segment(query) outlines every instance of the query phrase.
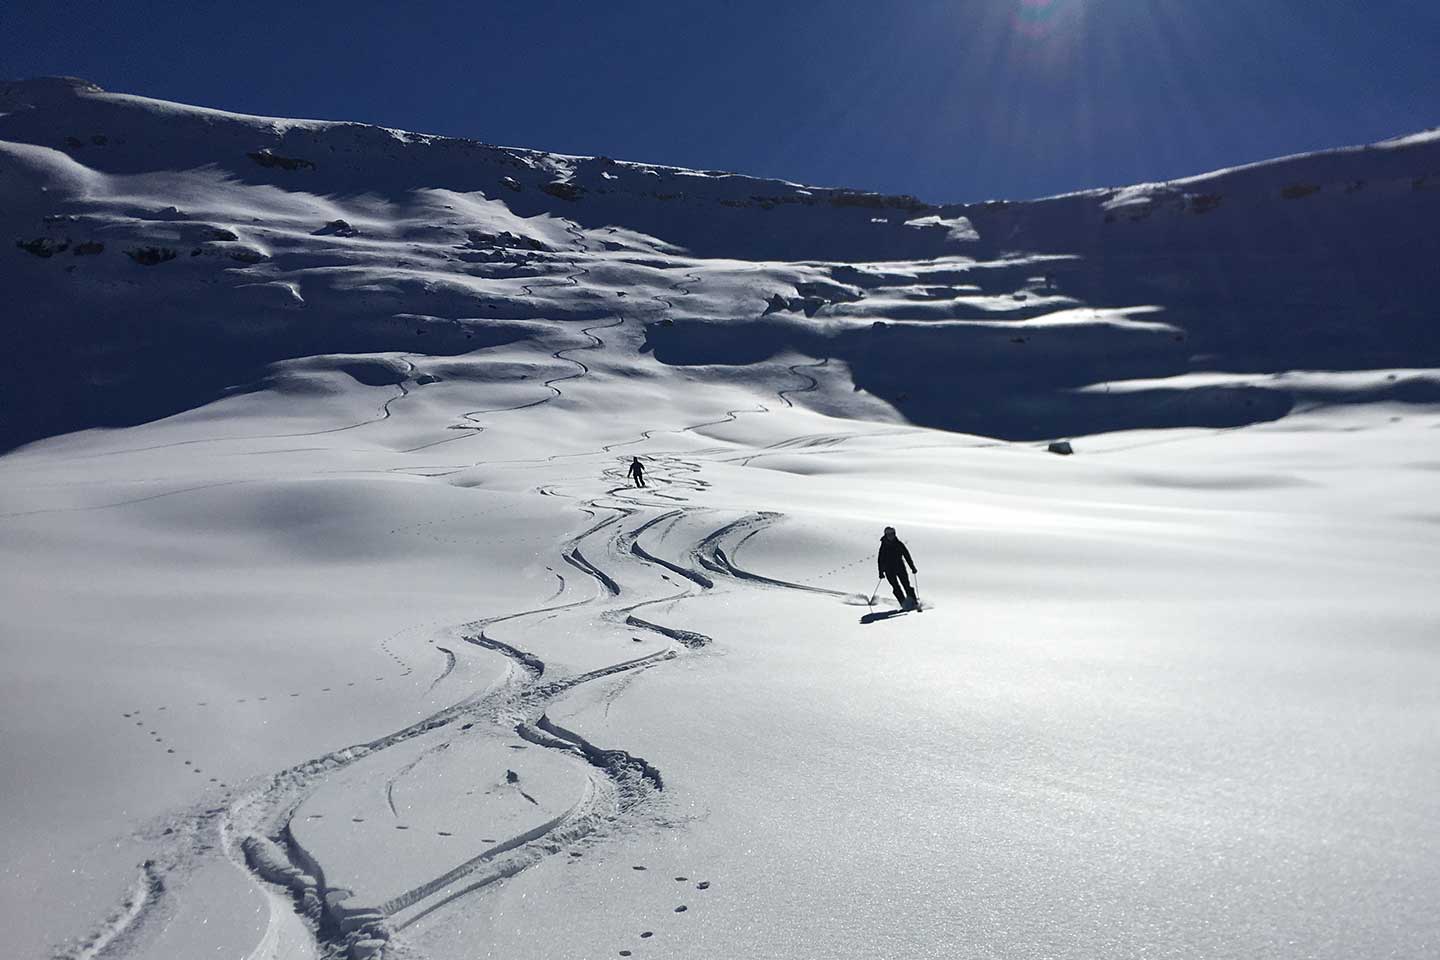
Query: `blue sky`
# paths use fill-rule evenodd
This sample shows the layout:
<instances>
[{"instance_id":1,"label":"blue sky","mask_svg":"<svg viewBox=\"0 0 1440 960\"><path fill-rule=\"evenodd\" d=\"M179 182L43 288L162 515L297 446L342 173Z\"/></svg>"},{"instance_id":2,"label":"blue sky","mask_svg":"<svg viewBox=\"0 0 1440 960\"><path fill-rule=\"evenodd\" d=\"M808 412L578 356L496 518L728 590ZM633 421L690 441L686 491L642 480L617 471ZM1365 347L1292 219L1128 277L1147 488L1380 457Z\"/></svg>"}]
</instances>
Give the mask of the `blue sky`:
<instances>
[{"instance_id":1,"label":"blue sky","mask_svg":"<svg viewBox=\"0 0 1440 960\"><path fill-rule=\"evenodd\" d=\"M1440 125L1440 3L1427 0L772 0L633 0L470 0L466 2L118 2L14 3L0 3L0 78L70 74L122 91L260 114L358 120L513 145L775 176L811 183L913 193L933 201L1016 198L1171 177L1288 153L1369 141Z\"/></svg>"}]
</instances>

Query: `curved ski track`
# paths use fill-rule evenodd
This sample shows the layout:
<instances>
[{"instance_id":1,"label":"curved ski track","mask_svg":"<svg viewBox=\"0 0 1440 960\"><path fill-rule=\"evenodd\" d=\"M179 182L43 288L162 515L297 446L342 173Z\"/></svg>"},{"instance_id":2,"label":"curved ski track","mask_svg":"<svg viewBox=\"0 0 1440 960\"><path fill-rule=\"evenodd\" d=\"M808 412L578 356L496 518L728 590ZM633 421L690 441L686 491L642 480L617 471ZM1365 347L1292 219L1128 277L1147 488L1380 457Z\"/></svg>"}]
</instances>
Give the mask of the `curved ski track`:
<instances>
[{"instance_id":1,"label":"curved ski track","mask_svg":"<svg viewBox=\"0 0 1440 960\"><path fill-rule=\"evenodd\" d=\"M321 957L378 960L389 952L409 953L395 937L415 922L521 871L586 836L625 821L665 788L661 771L645 759L622 749L601 747L549 719L546 706L579 685L619 675L632 676L701 649L713 641L702 633L650 621L635 613L648 606L674 603L721 585L774 587L847 597L839 591L762 576L739 567L732 558L742 545L777 521L778 513L755 513L724 523L687 547L683 563L666 559L640 541L646 533L671 531L681 519L705 508L654 502L654 497L682 503L686 498L626 485L620 467L603 471L617 485L575 506L595 521L559 547L559 559L584 573L594 585L592 596L564 599L572 584L552 569L560 587L543 606L489 615L461 627L462 641L505 658L506 667L500 679L413 723L378 738L331 751L271 775L257 786L233 797L227 809L192 815L191 833L215 827L226 855L292 904L314 936ZM437 740L385 781L386 800L393 814L395 785L425 759L445 750L460 737L508 730L536 745L570 754L590 770L583 795L562 814L475 852L452 868L380 904L347 904L348 892L327 889L322 865L297 843L289 822L303 801L339 770L425 735ZM596 621L649 631L671 642L659 651L565 677L547 679L547 665L535 654L488 635L487 629L528 618L541 619L599 604ZM161 877L143 876L141 889L79 956L95 957L132 933L172 895ZM588 375L590 367L565 353L603 348L605 341L594 332L623 324L619 314L613 322L581 328L590 344L556 350L551 357L576 365L576 372L544 381L550 396L512 407L466 412L470 436L485 429L475 417L531 408L565 395L556 384ZM656 454L656 481L698 494L707 488L698 464L673 455ZM631 590L605 568L622 563L675 589L613 606ZM644 441L661 432L681 433L733 421L741 414L770 412L765 404L730 411L721 418L678 428L652 428L635 440L606 445L601 452ZM788 395L816 390L819 381L800 371L825 366L825 361L789 368L809 384L777 392L781 401L793 407ZM447 665L430 685L431 692L454 673L455 651L439 646ZM409 392L403 385L382 408L380 420ZM581 548L597 540L604 559L591 561ZM536 490L542 496L565 496L550 486ZM583 268L561 281L578 285ZM463 438L458 436L413 448L418 450ZM689 296L691 289L679 282L671 287ZM697 285L702 277L690 272L684 280ZM266 943L273 938L277 921L273 916Z\"/></svg>"},{"instance_id":2,"label":"curved ski track","mask_svg":"<svg viewBox=\"0 0 1440 960\"><path fill-rule=\"evenodd\" d=\"M170 442L141 447L107 451L63 458L56 462L94 459L159 450L191 445L252 440L305 438L322 436L345 432L390 419L392 414L391 405L408 396L411 390L405 384L414 377L408 377L394 385L398 392L382 403L377 416L353 423L322 430L294 433L209 437ZM407 366L407 374L414 374L417 368L407 355L400 358Z\"/></svg>"},{"instance_id":3,"label":"curved ski track","mask_svg":"<svg viewBox=\"0 0 1440 960\"><path fill-rule=\"evenodd\" d=\"M585 572L594 584L593 596L566 600L563 593L540 607L494 615L468 624L461 633L465 642L503 656L509 666L501 682L382 738L328 753L270 777L266 784L233 802L226 817L227 851L261 880L285 888L314 931L323 956L367 956L377 939L387 941L420 919L525 868L588 835L619 823L665 787L661 771L648 761L624 749L601 746L551 720L546 706L581 684L656 667L712 642L704 634L644 619L634 612L650 605L673 602L717 586L714 578L643 547L640 538L680 519L689 509L673 508L634 520L649 509L637 500L645 491L620 487L576 505L594 520L559 548L562 559ZM562 814L479 851L443 873L380 904L352 905L326 893L322 866L295 842L289 819L307 796L336 771L423 735L436 741L385 781L386 800L393 814L395 785L426 759L444 750L460 736L508 729L533 744L571 754L591 770L584 795ZM549 678L546 664L536 655L489 635L489 628L600 603L599 619L649 631L671 642L658 651L565 677ZM676 586L669 574L679 575L682 589L642 596L615 609L603 605L630 592L607 568L622 562ZM689 556L722 556L729 539L754 535L753 517L723 525L689 548ZM737 582L752 576L732 567L722 571ZM596 544L604 560L589 560L583 552ZM682 477L677 480L698 489L704 482ZM673 461L681 472L697 465ZM618 497L629 501L614 506L603 502ZM451 674L449 664L432 688Z\"/></svg>"},{"instance_id":4,"label":"curved ski track","mask_svg":"<svg viewBox=\"0 0 1440 960\"><path fill-rule=\"evenodd\" d=\"M801 372L801 370L818 369L828 366L829 358L825 358L817 362L809 364L797 364L788 366L787 369L794 375L809 382L798 388L785 388L776 392L779 397L788 407L795 407L788 395L812 392L816 390L819 382L817 378Z\"/></svg>"},{"instance_id":5,"label":"curved ski track","mask_svg":"<svg viewBox=\"0 0 1440 960\"><path fill-rule=\"evenodd\" d=\"M550 391L550 395L528 402L508 407L472 410L461 414L461 418L470 423L451 428L467 431L460 436L445 438L400 451L404 453L412 453L475 436L484 431L485 427L477 422L474 418L487 414L521 411L545 404L564 396L557 384L584 377L590 373L590 367L582 361L565 355L573 351L588 351L602 348L606 342L593 331L614 328L624 323L625 317L618 314L613 322L583 327L580 332L592 342L583 346L562 348L551 353L551 358L576 365L578 369L574 372L542 381L542 386Z\"/></svg>"}]
</instances>

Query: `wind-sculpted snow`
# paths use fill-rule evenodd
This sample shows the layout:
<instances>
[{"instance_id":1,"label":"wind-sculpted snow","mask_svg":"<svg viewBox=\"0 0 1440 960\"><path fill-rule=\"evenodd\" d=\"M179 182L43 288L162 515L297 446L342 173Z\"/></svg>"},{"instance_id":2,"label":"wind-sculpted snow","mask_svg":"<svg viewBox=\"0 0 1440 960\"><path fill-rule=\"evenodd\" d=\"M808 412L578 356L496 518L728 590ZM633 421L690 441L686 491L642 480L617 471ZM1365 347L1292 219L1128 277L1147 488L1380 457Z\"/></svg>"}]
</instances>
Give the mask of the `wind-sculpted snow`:
<instances>
[{"instance_id":1,"label":"wind-sculpted snow","mask_svg":"<svg viewBox=\"0 0 1440 960\"><path fill-rule=\"evenodd\" d=\"M387 353L445 356L554 336L557 324L630 314L648 327L641 351L668 365L750 365L789 352L842 362L860 393L827 398L825 412L873 419L877 402L919 424L1020 440L1139 427L1227 426L1273 419L1314 398L1294 384L1194 392L1173 378L1195 371L1263 372L1440 365L1440 348L1430 331L1440 241L1428 226L1440 215L1440 140L1428 137L1278 161L1186 180L1023 202L950 205L722 174L514 149L359 125L255 118L105 93L75 80L15 82L0 88L0 217L17 245L0 259L0 281L19 294L12 337L26 361L3 384L3 446L90 426L136 423L201 405L242 384L264 383L269 365L301 356ZM1091 390L1120 380L1172 378L1149 392Z\"/></svg>"}]
</instances>

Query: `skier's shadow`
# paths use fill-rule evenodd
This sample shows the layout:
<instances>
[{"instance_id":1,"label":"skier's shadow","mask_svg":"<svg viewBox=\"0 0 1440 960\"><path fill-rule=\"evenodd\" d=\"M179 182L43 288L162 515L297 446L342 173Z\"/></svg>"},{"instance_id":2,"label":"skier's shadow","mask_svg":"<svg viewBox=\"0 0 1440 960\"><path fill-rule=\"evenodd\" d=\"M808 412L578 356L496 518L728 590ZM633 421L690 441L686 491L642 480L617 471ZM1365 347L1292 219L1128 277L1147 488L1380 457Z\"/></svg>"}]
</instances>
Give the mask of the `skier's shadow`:
<instances>
[{"instance_id":1,"label":"skier's shadow","mask_svg":"<svg viewBox=\"0 0 1440 960\"><path fill-rule=\"evenodd\" d=\"M901 609L884 611L877 611L865 614L860 619L860 624L869 624L897 617L902 615L908 611Z\"/></svg>"}]
</instances>

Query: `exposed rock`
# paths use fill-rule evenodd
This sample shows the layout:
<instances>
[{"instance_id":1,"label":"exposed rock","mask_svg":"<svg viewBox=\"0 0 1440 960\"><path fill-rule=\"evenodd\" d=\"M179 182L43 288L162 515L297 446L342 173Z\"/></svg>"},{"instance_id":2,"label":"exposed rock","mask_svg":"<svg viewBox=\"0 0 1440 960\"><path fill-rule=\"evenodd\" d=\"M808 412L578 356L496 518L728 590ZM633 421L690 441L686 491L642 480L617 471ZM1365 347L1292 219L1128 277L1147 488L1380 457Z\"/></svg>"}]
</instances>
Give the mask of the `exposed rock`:
<instances>
[{"instance_id":1,"label":"exposed rock","mask_svg":"<svg viewBox=\"0 0 1440 960\"><path fill-rule=\"evenodd\" d=\"M786 298L779 294L773 294L767 304L767 309L763 315L767 316L773 313L781 311L803 311L807 317L813 317L823 307L833 302L821 296L806 296L791 298Z\"/></svg>"},{"instance_id":2,"label":"exposed rock","mask_svg":"<svg viewBox=\"0 0 1440 960\"><path fill-rule=\"evenodd\" d=\"M1302 198L1317 192L1321 189L1319 185L1303 183L1298 183L1284 187L1280 192L1280 196L1285 199L1290 200Z\"/></svg>"},{"instance_id":3,"label":"exposed rock","mask_svg":"<svg viewBox=\"0 0 1440 960\"><path fill-rule=\"evenodd\" d=\"M245 247L228 252L228 255L230 259L240 262L246 265L252 265L268 259L267 255L260 251L253 248Z\"/></svg>"},{"instance_id":4,"label":"exposed rock","mask_svg":"<svg viewBox=\"0 0 1440 960\"><path fill-rule=\"evenodd\" d=\"M1189 201L1189 209L1192 213L1201 214L1209 212L1219 207L1222 201L1222 195L1212 193L1190 196Z\"/></svg>"},{"instance_id":5,"label":"exposed rock","mask_svg":"<svg viewBox=\"0 0 1440 960\"><path fill-rule=\"evenodd\" d=\"M815 206L817 202L816 198L810 192L797 192L792 194L772 195L753 195L746 201L724 200L719 201L724 205L749 207L758 206L762 209L769 210L781 205L794 205Z\"/></svg>"},{"instance_id":6,"label":"exposed rock","mask_svg":"<svg viewBox=\"0 0 1440 960\"><path fill-rule=\"evenodd\" d=\"M165 247L151 246L137 248L125 251L132 261L143 266L153 266L176 258L177 252L173 249Z\"/></svg>"},{"instance_id":7,"label":"exposed rock","mask_svg":"<svg viewBox=\"0 0 1440 960\"><path fill-rule=\"evenodd\" d=\"M315 164L311 161L298 158L289 158L278 155L266 148L255 152L251 152L246 155L262 167L271 168L279 168L289 171L305 169L315 169Z\"/></svg>"},{"instance_id":8,"label":"exposed rock","mask_svg":"<svg viewBox=\"0 0 1440 960\"><path fill-rule=\"evenodd\" d=\"M73 250L75 256L95 255L104 251L104 243L97 241L86 241L77 245Z\"/></svg>"},{"instance_id":9,"label":"exposed rock","mask_svg":"<svg viewBox=\"0 0 1440 960\"><path fill-rule=\"evenodd\" d=\"M523 189L520 183L512 177L506 176L501 178L501 183L512 191L519 192Z\"/></svg>"},{"instance_id":10,"label":"exposed rock","mask_svg":"<svg viewBox=\"0 0 1440 960\"><path fill-rule=\"evenodd\" d=\"M186 214L173 204L162 208L131 207L125 210L126 215L138 220L164 222L183 221L188 219ZM203 224L190 229L204 228Z\"/></svg>"},{"instance_id":11,"label":"exposed rock","mask_svg":"<svg viewBox=\"0 0 1440 960\"><path fill-rule=\"evenodd\" d=\"M358 231L344 219L337 219L328 222L321 228L312 233L316 236L330 236L353 237L358 235Z\"/></svg>"},{"instance_id":12,"label":"exposed rock","mask_svg":"<svg viewBox=\"0 0 1440 960\"><path fill-rule=\"evenodd\" d=\"M863 291L857 288L837 283L821 281L796 283L796 290L802 297L813 298L822 298L828 302L856 302L864 298Z\"/></svg>"},{"instance_id":13,"label":"exposed rock","mask_svg":"<svg viewBox=\"0 0 1440 960\"><path fill-rule=\"evenodd\" d=\"M568 181L558 180L542 185L541 190L549 195L572 202L578 200L584 193L583 188Z\"/></svg>"},{"instance_id":14,"label":"exposed rock","mask_svg":"<svg viewBox=\"0 0 1440 960\"><path fill-rule=\"evenodd\" d=\"M793 311L797 309L803 311L807 317L812 317L823 307L827 305L829 301L820 297L804 297L790 300L790 307Z\"/></svg>"},{"instance_id":15,"label":"exposed rock","mask_svg":"<svg viewBox=\"0 0 1440 960\"><path fill-rule=\"evenodd\" d=\"M1074 452L1072 445L1069 441L1054 441L1049 444L1047 448L1048 452L1060 455L1072 455Z\"/></svg>"},{"instance_id":16,"label":"exposed rock","mask_svg":"<svg viewBox=\"0 0 1440 960\"><path fill-rule=\"evenodd\" d=\"M30 240L16 240L16 246L21 249L41 258L48 258L69 248L69 241L58 241L43 237Z\"/></svg>"},{"instance_id":17,"label":"exposed rock","mask_svg":"<svg viewBox=\"0 0 1440 960\"><path fill-rule=\"evenodd\" d=\"M536 238L514 234L509 231L503 231L497 234L492 234L477 230L467 231L467 238L471 247L497 247L509 249L520 249L536 251L544 251L548 249L545 244Z\"/></svg>"},{"instance_id":18,"label":"exposed rock","mask_svg":"<svg viewBox=\"0 0 1440 960\"><path fill-rule=\"evenodd\" d=\"M830 205L838 207L859 207L877 209L891 208L914 212L930 209L930 205L910 195L883 195L859 191L843 190L832 194L829 199Z\"/></svg>"}]
</instances>

